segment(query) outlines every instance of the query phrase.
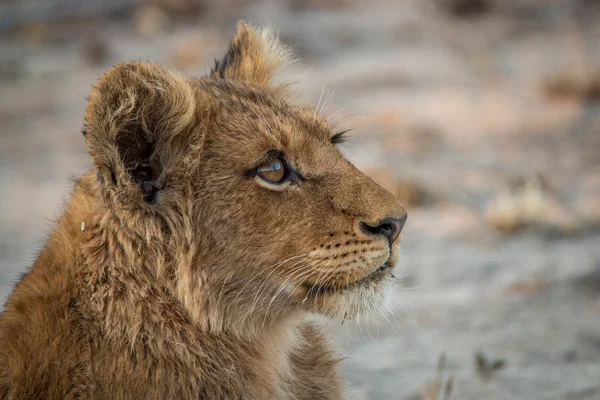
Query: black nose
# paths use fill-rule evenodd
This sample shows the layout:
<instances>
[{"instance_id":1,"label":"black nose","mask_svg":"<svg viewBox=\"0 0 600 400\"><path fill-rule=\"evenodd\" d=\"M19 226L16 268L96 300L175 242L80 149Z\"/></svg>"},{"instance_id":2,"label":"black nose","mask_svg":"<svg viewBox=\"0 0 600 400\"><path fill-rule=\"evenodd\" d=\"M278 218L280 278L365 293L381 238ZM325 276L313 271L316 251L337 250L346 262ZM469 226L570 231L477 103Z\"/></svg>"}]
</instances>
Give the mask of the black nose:
<instances>
[{"instance_id":1,"label":"black nose","mask_svg":"<svg viewBox=\"0 0 600 400\"><path fill-rule=\"evenodd\" d=\"M371 225L361 221L361 226L364 231L369 234L382 235L387 238L388 242L391 244L395 241L404 226L407 219L407 215L405 212L404 216L399 219L391 218L386 218L380 221L375 225Z\"/></svg>"}]
</instances>

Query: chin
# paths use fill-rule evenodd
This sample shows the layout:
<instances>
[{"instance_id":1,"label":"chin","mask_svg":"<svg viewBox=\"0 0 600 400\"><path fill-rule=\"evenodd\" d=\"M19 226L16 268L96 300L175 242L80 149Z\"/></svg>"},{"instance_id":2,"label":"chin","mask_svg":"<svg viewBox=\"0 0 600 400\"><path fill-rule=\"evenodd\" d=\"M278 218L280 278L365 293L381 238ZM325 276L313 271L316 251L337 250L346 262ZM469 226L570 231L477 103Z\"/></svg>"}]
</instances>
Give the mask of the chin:
<instances>
[{"instance_id":1,"label":"chin","mask_svg":"<svg viewBox=\"0 0 600 400\"><path fill-rule=\"evenodd\" d=\"M392 274L389 268L384 270L379 270L361 281L355 282L348 286L341 288L316 288L308 289L305 299L301 302L308 310L336 320L349 320L361 315L370 315L383 313L388 307L392 292Z\"/></svg>"}]
</instances>

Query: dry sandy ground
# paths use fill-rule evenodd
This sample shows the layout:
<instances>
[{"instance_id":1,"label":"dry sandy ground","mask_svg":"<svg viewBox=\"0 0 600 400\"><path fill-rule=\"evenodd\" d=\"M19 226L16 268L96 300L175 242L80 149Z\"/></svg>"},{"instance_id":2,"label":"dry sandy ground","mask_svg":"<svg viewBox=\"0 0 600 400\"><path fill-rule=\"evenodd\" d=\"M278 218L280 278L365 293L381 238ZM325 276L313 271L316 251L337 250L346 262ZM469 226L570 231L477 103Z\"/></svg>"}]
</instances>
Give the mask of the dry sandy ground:
<instances>
[{"instance_id":1,"label":"dry sandy ground","mask_svg":"<svg viewBox=\"0 0 600 400\"><path fill-rule=\"evenodd\" d=\"M600 72L599 14L590 1L497 1L490 12L463 19L452 16L429 1L379 2L375 3L332 0L305 7L296 2L263 2L235 9L211 10L181 21L153 9L137 10L132 28L127 15L108 21L90 20L83 24L28 25L15 36L0 36L0 206L0 297L4 298L40 248L70 189L69 178L89 165L80 130L86 94L103 69L120 60L148 59L166 63L196 75L206 72L213 58L220 55L237 18L244 17L256 24L273 23L283 40L296 45L303 59L289 68L286 75L297 78L298 101L313 104L328 102L327 114L354 132L344 150L351 160L408 203L409 220L403 239L403 255L395 297L386 317L364 318L359 323L329 323L341 354L349 357L343 362L350 399L421 399L433 381L439 354L446 353L446 376L453 376L453 399L600 399L600 104L590 88L594 68Z\"/></svg>"}]
</instances>

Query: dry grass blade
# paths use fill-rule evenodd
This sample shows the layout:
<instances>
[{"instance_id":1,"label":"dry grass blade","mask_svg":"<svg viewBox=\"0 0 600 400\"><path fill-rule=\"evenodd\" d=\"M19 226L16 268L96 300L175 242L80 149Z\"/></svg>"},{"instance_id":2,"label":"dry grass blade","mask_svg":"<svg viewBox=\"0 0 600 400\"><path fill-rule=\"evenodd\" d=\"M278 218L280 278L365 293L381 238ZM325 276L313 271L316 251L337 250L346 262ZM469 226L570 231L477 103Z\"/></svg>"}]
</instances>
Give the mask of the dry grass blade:
<instances>
[{"instance_id":1,"label":"dry grass blade","mask_svg":"<svg viewBox=\"0 0 600 400\"><path fill-rule=\"evenodd\" d=\"M444 384L444 371L446 368L446 358L445 353L441 353L438 360L435 377L429 389L425 385L421 385L420 392L421 400L449 400L451 396L454 384L454 379L451 374Z\"/></svg>"}]
</instances>

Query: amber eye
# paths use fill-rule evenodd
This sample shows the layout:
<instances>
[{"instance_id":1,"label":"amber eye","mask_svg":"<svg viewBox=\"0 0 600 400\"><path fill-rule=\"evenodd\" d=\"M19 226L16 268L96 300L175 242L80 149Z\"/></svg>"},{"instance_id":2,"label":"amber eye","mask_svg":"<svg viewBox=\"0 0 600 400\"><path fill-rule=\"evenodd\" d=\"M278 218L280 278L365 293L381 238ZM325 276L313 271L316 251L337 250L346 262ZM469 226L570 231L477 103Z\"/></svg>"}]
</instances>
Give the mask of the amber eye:
<instances>
[{"instance_id":1,"label":"amber eye","mask_svg":"<svg viewBox=\"0 0 600 400\"><path fill-rule=\"evenodd\" d=\"M269 183L274 184L280 184L286 180L287 176L287 170L282 160L278 159L274 159L265 164L257 169L257 174L260 178Z\"/></svg>"}]
</instances>

